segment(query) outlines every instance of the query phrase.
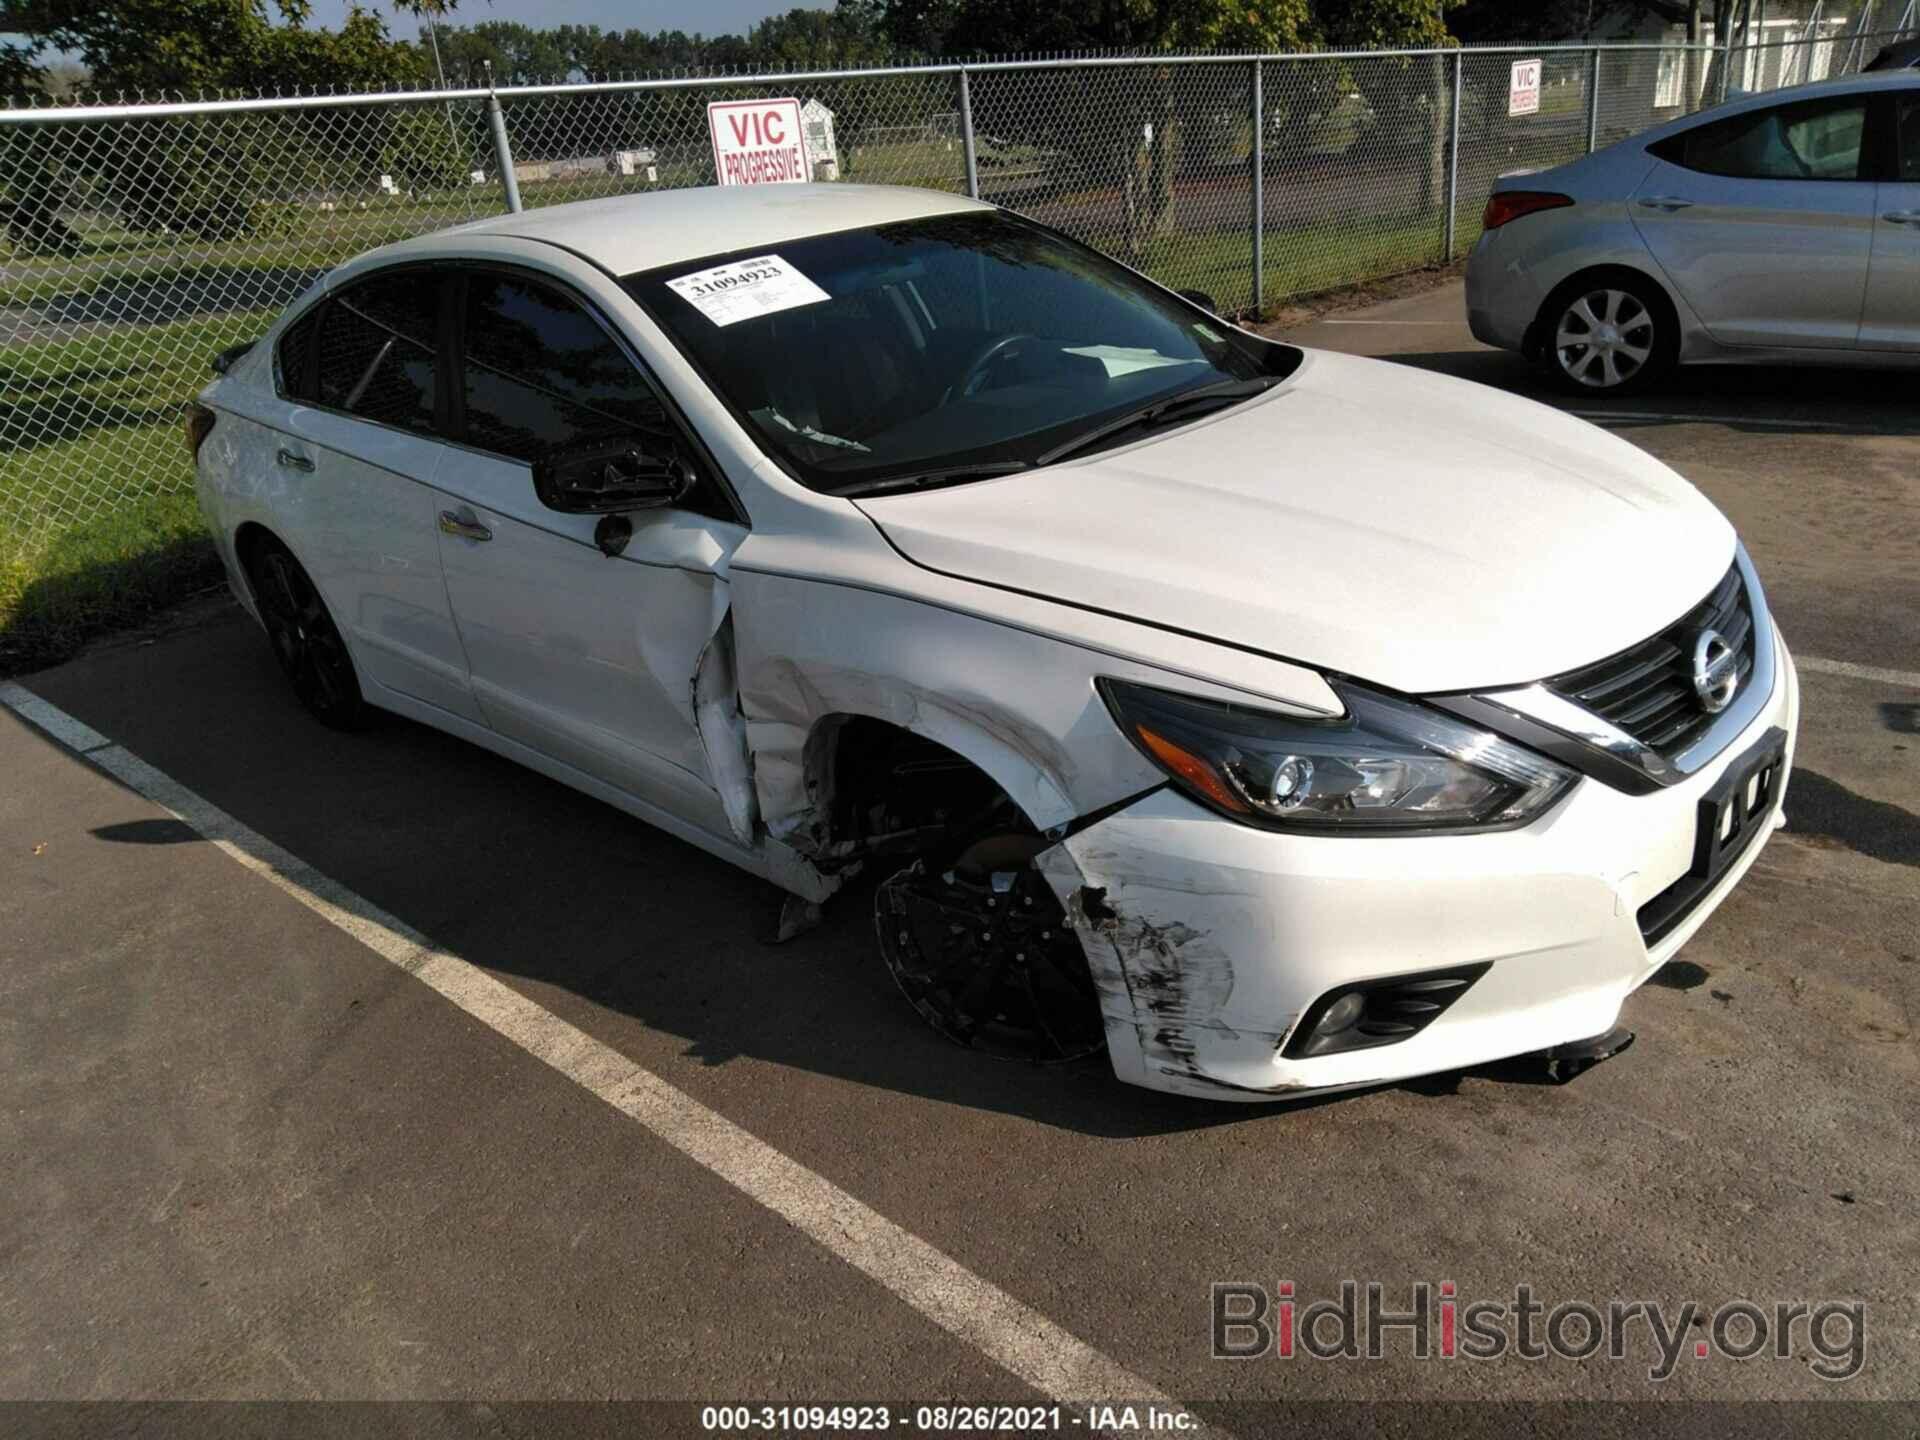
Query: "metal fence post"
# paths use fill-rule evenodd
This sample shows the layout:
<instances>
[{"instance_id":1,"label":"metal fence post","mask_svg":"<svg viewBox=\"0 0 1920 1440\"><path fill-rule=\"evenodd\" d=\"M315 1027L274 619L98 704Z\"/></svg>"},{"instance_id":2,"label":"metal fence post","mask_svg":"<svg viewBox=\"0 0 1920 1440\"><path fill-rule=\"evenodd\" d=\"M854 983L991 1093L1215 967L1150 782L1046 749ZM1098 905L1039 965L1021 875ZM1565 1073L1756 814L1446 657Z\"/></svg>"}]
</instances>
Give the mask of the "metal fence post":
<instances>
[{"instance_id":1,"label":"metal fence post","mask_svg":"<svg viewBox=\"0 0 1920 1440\"><path fill-rule=\"evenodd\" d=\"M1256 318L1260 315L1264 299L1264 128L1263 67L1259 60L1252 62L1252 257L1253 265L1252 302Z\"/></svg>"},{"instance_id":2,"label":"metal fence post","mask_svg":"<svg viewBox=\"0 0 1920 1440\"><path fill-rule=\"evenodd\" d=\"M971 102L969 74L963 66L959 71L959 101L967 192L970 198L979 199L979 188L976 145Z\"/></svg>"},{"instance_id":3,"label":"metal fence post","mask_svg":"<svg viewBox=\"0 0 1920 1440\"><path fill-rule=\"evenodd\" d=\"M1444 223L1444 259L1450 263L1454 258L1456 243L1456 219L1459 171L1459 151L1463 89L1464 53L1457 50L1453 53L1453 81L1451 95L1450 138L1447 163L1446 208Z\"/></svg>"},{"instance_id":4,"label":"metal fence post","mask_svg":"<svg viewBox=\"0 0 1920 1440\"><path fill-rule=\"evenodd\" d=\"M1591 155L1597 148L1602 52L1596 47L1592 52L1589 78L1587 151Z\"/></svg>"},{"instance_id":5,"label":"metal fence post","mask_svg":"<svg viewBox=\"0 0 1920 1440\"><path fill-rule=\"evenodd\" d=\"M510 213L520 213L523 207L501 105L492 85L491 67L489 63L487 105L489 121L506 204Z\"/></svg>"}]
</instances>

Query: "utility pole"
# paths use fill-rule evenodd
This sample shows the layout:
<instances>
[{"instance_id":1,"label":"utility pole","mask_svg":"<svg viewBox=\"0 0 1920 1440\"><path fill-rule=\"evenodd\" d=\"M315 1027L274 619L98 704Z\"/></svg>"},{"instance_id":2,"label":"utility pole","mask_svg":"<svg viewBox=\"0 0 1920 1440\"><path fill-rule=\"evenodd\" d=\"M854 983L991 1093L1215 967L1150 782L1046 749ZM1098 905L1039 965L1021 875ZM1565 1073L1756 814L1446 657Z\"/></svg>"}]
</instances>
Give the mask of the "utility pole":
<instances>
[{"instance_id":1,"label":"utility pole","mask_svg":"<svg viewBox=\"0 0 1920 1440\"><path fill-rule=\"evenodd\" d=\"M443 95L448 88L440 51L437 44L437 32L434 24L433 9L424 4L417 14L426 28L435 65L438 86ZM450 100L443 102L450 135L456 153L463 163L470 163L468 157L461 153L462 149L458 128L453 115Z\"/></svg>"}]
</instances>

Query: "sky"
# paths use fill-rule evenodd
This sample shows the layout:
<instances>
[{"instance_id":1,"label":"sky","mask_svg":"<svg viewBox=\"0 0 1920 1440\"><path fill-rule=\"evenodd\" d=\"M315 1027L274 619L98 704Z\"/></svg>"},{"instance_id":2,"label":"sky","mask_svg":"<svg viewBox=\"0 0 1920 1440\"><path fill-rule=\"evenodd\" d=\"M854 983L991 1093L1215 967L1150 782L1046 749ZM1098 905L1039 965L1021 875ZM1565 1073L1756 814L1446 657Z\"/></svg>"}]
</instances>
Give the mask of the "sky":
<instances>
[{"instance_id":1,"label":"sky","mask_svg":"<svg viewBox=\"0 0 1920 1440\"><path fill-rule=\"evenodd\" d=\"M677 30L704 35L743 33L760 20L796 7L830 9L833 0L491 0L462 0L446 23L468 26L488 20L516 20L542 29L570 23L599 25L603 30ZM378 0L363 0L363 7L375 9L386 21L390 33L398 39L420 39L421 26L415 19ZM344 20L349 0L313 0L309 26L336 30Z\"/></svg>"},{"instance_id":2,"label":"sky","mask_svg":"<svg viewBox=\"0 0 1920 1440\"><path fill-rule=\"evenodd\" d=\"M707 35L745 32L749 26L771 15L802 5L806 8L831 8L831 0L491 0L462 0L447 23L469 25L488 20L514 20L544 29L565 24L597 24L604 30L680 30ZM346 0L314 0L310 26L337 29L347 10ZM419 26L410 16L395 13L390 4L372 4L397 38L413 39Z\"/></svg>"}]
</instances>

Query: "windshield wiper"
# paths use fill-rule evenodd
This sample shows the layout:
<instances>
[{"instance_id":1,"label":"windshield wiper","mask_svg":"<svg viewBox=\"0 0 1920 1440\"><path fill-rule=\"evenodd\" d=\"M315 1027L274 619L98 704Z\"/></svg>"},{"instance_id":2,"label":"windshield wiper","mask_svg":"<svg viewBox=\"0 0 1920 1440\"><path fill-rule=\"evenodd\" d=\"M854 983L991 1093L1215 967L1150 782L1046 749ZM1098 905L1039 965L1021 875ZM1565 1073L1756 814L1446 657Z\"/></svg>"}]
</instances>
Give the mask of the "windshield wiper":
<instances>
[{"instance_id":1,"label":"windshield wiper","mask_svg":"<svg viewBox=\"0 0 1920 1440\"><path fill-rule=\"evenodd\" d=\"M1246 380L1230 380L1195 387L1141 406L1041 454L1034 463L1046 465L1086 450L1136 428L1147 428L1181 418L1194 408L1210 404L1231 404L1263 392L1279 382L1279 376L1261 376Z\"/></svg>"},{"instance_id":2,"label":"windshield wiper","mask_svg":"<svg viewBox=\"0 0 1920 1440\"><path fill-rule=\"evenodd\" d=\"M908 474L891 476L866 482L857 481L829 492L837 496L860 497L888 492L927 489L1002 476L1033 468L1028 461L1012 460L942 467Z\"/></svg>"}]
</instances>

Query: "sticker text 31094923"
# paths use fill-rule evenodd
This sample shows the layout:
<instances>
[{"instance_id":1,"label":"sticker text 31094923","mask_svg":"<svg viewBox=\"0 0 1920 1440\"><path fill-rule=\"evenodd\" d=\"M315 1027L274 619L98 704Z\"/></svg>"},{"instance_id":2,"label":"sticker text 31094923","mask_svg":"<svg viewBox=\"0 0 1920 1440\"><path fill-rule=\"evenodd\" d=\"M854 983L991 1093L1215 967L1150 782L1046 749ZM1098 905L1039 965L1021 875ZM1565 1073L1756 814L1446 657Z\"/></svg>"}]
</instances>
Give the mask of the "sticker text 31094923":
<instances>
[{"instance_id":1,"label":"sticker text 31094923","mask_svg":"<svg viewBox=\"0 0 1920 1440\"><path fill-rule=\"evenodd\" d=\"M832 297L774 253L699 271L667 281L667 287L697 308L713 324L723 327L758 316L825 301Z\"/></svg>"}]
</instances>

